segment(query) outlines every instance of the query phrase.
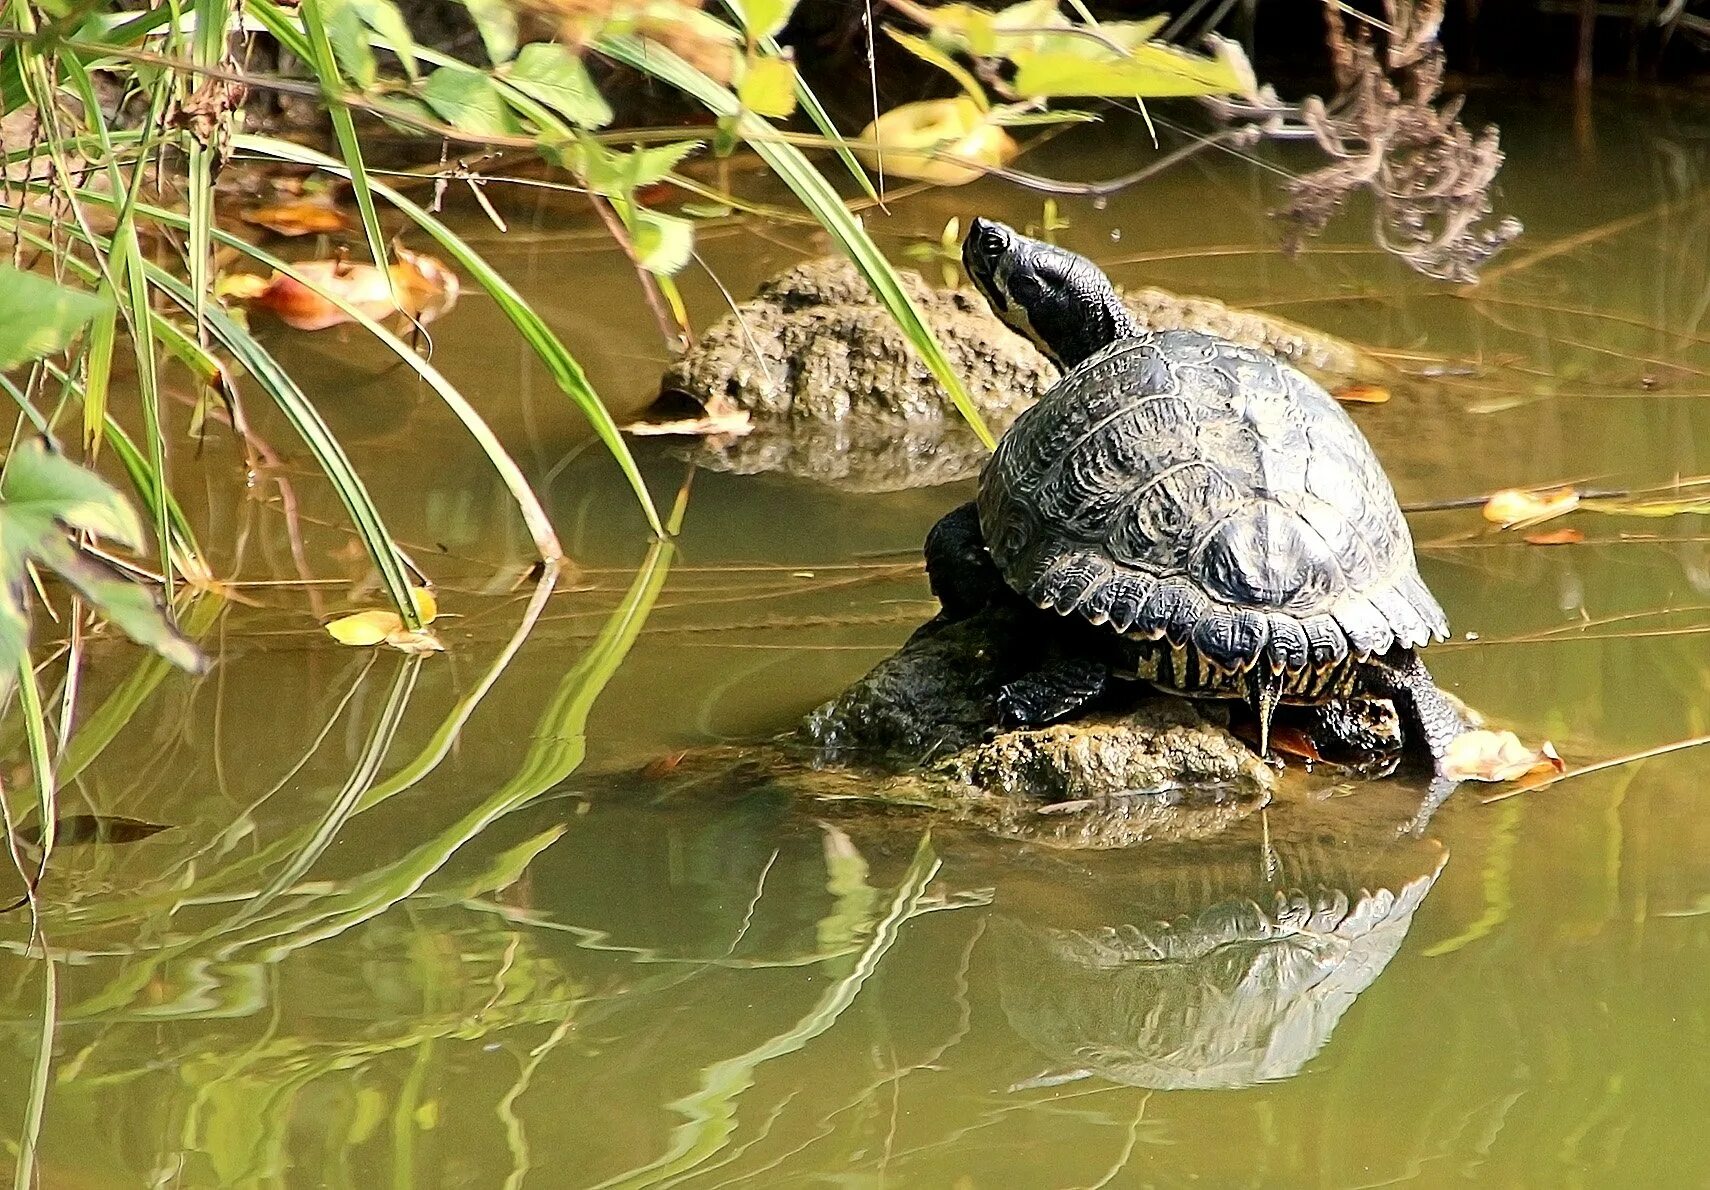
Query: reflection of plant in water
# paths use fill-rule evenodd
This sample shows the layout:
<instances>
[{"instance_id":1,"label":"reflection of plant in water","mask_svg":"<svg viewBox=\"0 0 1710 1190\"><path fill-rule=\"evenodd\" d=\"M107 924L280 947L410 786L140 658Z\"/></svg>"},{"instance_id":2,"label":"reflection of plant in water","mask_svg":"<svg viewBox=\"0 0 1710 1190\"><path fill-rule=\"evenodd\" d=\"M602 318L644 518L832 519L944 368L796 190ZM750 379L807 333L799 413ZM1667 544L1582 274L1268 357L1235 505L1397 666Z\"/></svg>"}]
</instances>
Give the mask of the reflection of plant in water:
<instances>
[{"instance_id":1,"label":"reflection of plant in water","mask_svg":"<svg viewBox=\"0 0 1710 1190\"><path fill-rule=\"evenodd\" d=\"M1459 121L1460 99L1441 100L1445 61L1438 39L1444 0L1385 0L1386 32L1381 50L1373 38L1368 18L1358 17L1350 33L1339 5L1325 4L1325 19L1338 93L1328 103L1314 96L1293 109L1269 101L1256 107L1212 102L1226 117L1256 119L1252 127L1275 134L1286 115L1299 123L1332 162L1288 182L1290 202L1280 215L1287 227L1286 248L1292 252L1321 231L1354 192L1369 189L1376 204L1374 226L1377 243L1427 276L1472 283L1481 265L1522 232L1518 219L1504 218L1493 227L1482 225L1491 211L1490 190L1503 160L1496 127L1488 126L1475 139Z\"/></svg>"}]
</instances>

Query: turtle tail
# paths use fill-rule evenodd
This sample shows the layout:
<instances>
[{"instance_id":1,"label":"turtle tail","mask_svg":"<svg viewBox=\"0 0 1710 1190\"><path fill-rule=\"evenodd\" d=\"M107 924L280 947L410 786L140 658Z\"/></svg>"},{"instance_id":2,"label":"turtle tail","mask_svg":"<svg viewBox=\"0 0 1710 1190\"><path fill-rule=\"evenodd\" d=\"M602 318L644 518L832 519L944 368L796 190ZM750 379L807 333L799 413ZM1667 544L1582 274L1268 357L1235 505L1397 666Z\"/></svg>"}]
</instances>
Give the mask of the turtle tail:
<instances>
[{"instance_id":1,"label":"turtle tail","mask_svg":"<svg viewBox=\"0 0 1710 1190\"><path fill-rule=\"evenodd\" d=\"M1262 663L1253 667L1249 680L1249 700L1257 717L1259 734L1258 753L1261 759L1268 757L1270 731L1275 711L1281 700L1283 677L1282 672L1266 673L1267 668Z\"/></svg>"}]
</instances>

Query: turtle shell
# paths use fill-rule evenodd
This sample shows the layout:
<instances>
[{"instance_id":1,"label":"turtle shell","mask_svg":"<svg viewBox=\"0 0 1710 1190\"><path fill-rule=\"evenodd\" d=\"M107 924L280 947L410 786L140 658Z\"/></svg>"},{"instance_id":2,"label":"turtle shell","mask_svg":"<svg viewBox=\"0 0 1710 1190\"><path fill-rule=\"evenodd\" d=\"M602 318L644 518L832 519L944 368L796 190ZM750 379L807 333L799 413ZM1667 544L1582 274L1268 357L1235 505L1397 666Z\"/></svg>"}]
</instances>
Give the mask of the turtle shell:
<instances>
[{"instance_id":1,"label":"turtle shell","mask_svg":"<svg viewBox=\"0 0 1710 1190\"><path fill-rule=\"evenodd\" d=\"M1411 537L1391 485L1364 436L1327 392L1296 370L1264 354L1202 333L1183 330L1123 339L1074 368L1012 426L983 470L978 505L982 534L1007 583L1038 606L1110 626L1118 632L1194 649L1214 665L1240 674L1264 661L1273 672L1314 670L1447 637L1447 617L1418 574Z\"/></svg>"}]
</instances>

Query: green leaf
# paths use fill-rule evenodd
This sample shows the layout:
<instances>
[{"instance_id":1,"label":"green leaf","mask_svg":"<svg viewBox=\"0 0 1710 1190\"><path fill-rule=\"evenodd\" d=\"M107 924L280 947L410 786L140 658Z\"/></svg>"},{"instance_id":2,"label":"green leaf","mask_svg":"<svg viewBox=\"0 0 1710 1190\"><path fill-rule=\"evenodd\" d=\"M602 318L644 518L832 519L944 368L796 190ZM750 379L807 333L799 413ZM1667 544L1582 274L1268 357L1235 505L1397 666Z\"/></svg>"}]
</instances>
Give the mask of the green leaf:
<instances>
[{"instance_id":1,"label":"green leaf","mask_svg":"<svg viewBox=\"0 0 1710 1190\"><path fill-rule=\"evenodd\" d=\"M346 0L350 7L359 14L362 22L382 38L397 55L412 80L419 76L419 61L416 54L415 42L405 19L393 0Z\"/></svg>"},{"instance_id":2,"label":"green leaf","mask_svg":"<svg viewBox=\"0 0 1710 1190\"><path fill-rule=\"evenodd\" d=\"M504 0L464 0L465 6L477 28L492 62L496 66L507 62L516 55L518 43L518 24L515 10Z\"/></svg>"},{"instance_id":3,"label":"green leaf","mask_svg":"<svg viewBox=\"0 0 1710 1190\"><path fill-rule=\"evenodd\" d=\"M962 88L965 94L983 110L989 109L989 101L984 88L966 69L928 40L901 32L889 26L884 26L886 34L916 57L948 73Z\"/></svg>"},{"instance_id":4,"label":"green leaf","mask_svg":"<svg viewBox=\"0 0 1710 1190\"><path fill-rule=\"evenodd\" d=\"M25 537L45 533L57 523L71 529L88 531L130 548L139 548L144 538L141 524L125 500L100 477L46 447L38 440L23 443L6 459L4 474L0 476L0 513L9 529L23 529ZM4 544L8 553L17 546L8 541Z\"/></svg>"},{"instance_id":5,"label":"green leaf","mask_svg":"<svg viewBox=\"0 0 1710 1190\"><path fill-rule=\"evenodd\" d=\"M434 71L423 84L419 97L441 118L461 131L478 135L511 135L517 130L508 108L492 80L485 74L465 66L445 66Z\"/></svg>"},{"instance_id":6,"label":"green leaf","mask_svg":"<svg viewBox=\"0 0 1710 1190\"><path fill-rule=\"evenodd\" d=\"M704 146L700 141L674 142L619 154L590 138L584 138L567 154L567 164L593 192L610 197L627 197L637 188L651 185L664 179L688 156Z\"/></svg>"},{"instance_id":7,"label":"green leaf","mask_svg":"<svg viewBox=\"0 0 1710 1190\"><path fill-rule=\"evenodd\" d=\"M750 38L757 40L776 36L786 26L798 0L744 0L742 11L744 27Z\"/></svg>"},{"instance_id":8,"label":"green leaf","mask_svg":"<svg viewBox=\"0 0 1710 1190\"><path fill-rule=\"evenodd\" d=\"M185 669L197 671L205 664L201 654L165 617L155 592L140 585L105 560L77 549L68 535L73 530L88 531L134 547L144 539L141 524L129 506L104 480L46 448L40 440L28 440L11 453L0 479L0 639L0 661L16 665L27 648L27 617L22 604L29 562L51 568L127 635Z\"/></svg>"},{"instance_id":9,"label":"green leaf","mask_svg":"<svg viewBox=\"0 0 1710 1190\"><path fill-rule=\"evenodd\" d=\"M107 307L108 303L89 293L64 287L46 278L0 264L0 370L8 369L59 350L66 346L84 325Z\"/></svg>"},{"instance_id":10,"label":"green leaf","mask_svg":"<svg viewBox=\"0 0 1710 1190\"><path fill-rule=\"evenodd\" d=\"M354 0L321 0L320 6L324 15L326 32L338 63L343 72L363 90L373 88L378 76L376 59L369 41L369 31Z\"/></svg>"},{"instance_id":11,"label":"green leaf","mask_svg":"<svg viewBox=\"0 0 1710 1190\"><path fill-rule=\"evenodd\" d=\"M522 334L560 388L583 413L632 488L650 527L663 537L666 533L647 486L609 410L605 407L579 364L540 316L491 265L450 228L400 192L376 180L375 190L437 241L463 270L493 298L499 309ZM343 168L335 159L306 147L274 138L240 134L234 143L241 149L336 172Z\"/></svg>"},{"instance_id":12,"label":"green leaf","mask_svg":"<svg viewBox=\"0 0 1710 1190\"><path fill-rule=\"evenodd\" d=\"M693 257L693 221L634 205L625 222L629 224L638 262L650 272L664 276L670 276L682 270Z\"/></svg>"},{"instance_id":13,"label":"green leaf","mask_svg":"<svg viewBox=\"0 0 1710 1190\"><path fill-rule=\"evenodd\" d=\"M785 118L794 111L796 104L796 73L793 64L786 59L773 57L749 58L738 92L739 98L744 107L760 115L772 118Z\"/></svg>"},{"instance_id":14,"label":"green leaf","mask_svg":"<svg viewBox=\"0 0 1710 1190\"><path fill-rule=\"evenodd\" d=\"M77 550L65 537L55 537L44 543L39 558L57 572L61 578L79 591L102 615L138 644L144 645L186 671L199 673L207 665L201 652L164 615L156 591L137 582L106 560Z\"/></svg>"},{"instance_id":15,"label":"green leaf","mask_svg":"<svg viewBox=\"0 0 1710 1190\"><path fill-rule=\"evenodd\" d=\"M721 119L730 118L748 144L789 187L856 266L981 442L990 449L996 443L966 388L889 261L831 185L798 148L780 138L771 124L743 110L735 94L667 49L632 37L607 35L598 41L602 53L675 87L695 98Z\"/></svg>"},{"instance_id":16,"label":"green leaf","mask_svg":"<svg viewBox=\"0 0 1710 1190\"><path fill-rule=\"evenodd\" d=\"M559 114L576 126L589 129L601 128L610 123L614 115L610 106L599 92L581 59L561 45L542 42L525 46L504 76L510 84Z\"/></svg>"},{"instance_id":17,"label":"green leaf","mask_svg":"<svg viewBox=\"0 0 1710 1190\"><path fill-rule=\"evenodd\" d=\"M1241 93L1251 89L1251 70L1242 70L1245 60L1226 53L1216 57L1203 57L1158 42L1133 47L1125 58L1094 42L1079 38L1065 38L1046 49L1018 51L1008 56L1017 68L1012 87L1023 98L1075 97L1150 98Z\"/></svg>"}]
</instances>

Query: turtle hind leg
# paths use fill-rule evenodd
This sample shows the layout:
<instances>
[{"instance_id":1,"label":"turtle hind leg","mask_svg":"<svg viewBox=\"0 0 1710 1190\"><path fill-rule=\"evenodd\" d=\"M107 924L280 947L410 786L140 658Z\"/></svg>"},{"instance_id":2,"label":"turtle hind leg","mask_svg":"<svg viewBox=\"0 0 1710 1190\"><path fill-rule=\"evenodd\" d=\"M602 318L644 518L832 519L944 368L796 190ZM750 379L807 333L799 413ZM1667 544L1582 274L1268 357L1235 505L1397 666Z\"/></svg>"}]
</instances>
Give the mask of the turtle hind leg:
<instances>
[{"instance_id":1,"label":"turtle hind leg","mask_svg":"<svg viewBox=\"0 0 1710 1190\"><path fill-rule=\"evenodd\" d=\"M1003 727L1012 729L1044 726L1069 717L1102 694L1111 681L1111 671L1106 664L1089 658L1074 656L1062 656L1050 660L1039 668L1005 684L997 696L999 718Z\"/></svg>"},{"instance_id":2,"label":"turtle hind leg","mask_svg":"<svg viewBox=\"0 0 1710 1190\"><path fill-rule=\"evenodd\" d=\"M1366 663L1365 684L1372 693L1391 699L1402 719L1404 743L1421 745L1439 770L1451 742L1469 728L1466 720L1457 704L1437 687L1425 666L1412 649L1397 649Z\"/></svg>"},{"instance_id":3,"label":"turtle hind leg","mask_svg":"<svg viewBox=\"0 0 1710 1190\"><path fill-rule=\"evenodd\" d=\"M926 568L932 592L939 601L945 616L953 620L964 619L1003 599L1010 592L986 548L980 528L976 506L970 502L955 508L938 521L928 533L924 547Z\"/></svg>"}]
</instances>

